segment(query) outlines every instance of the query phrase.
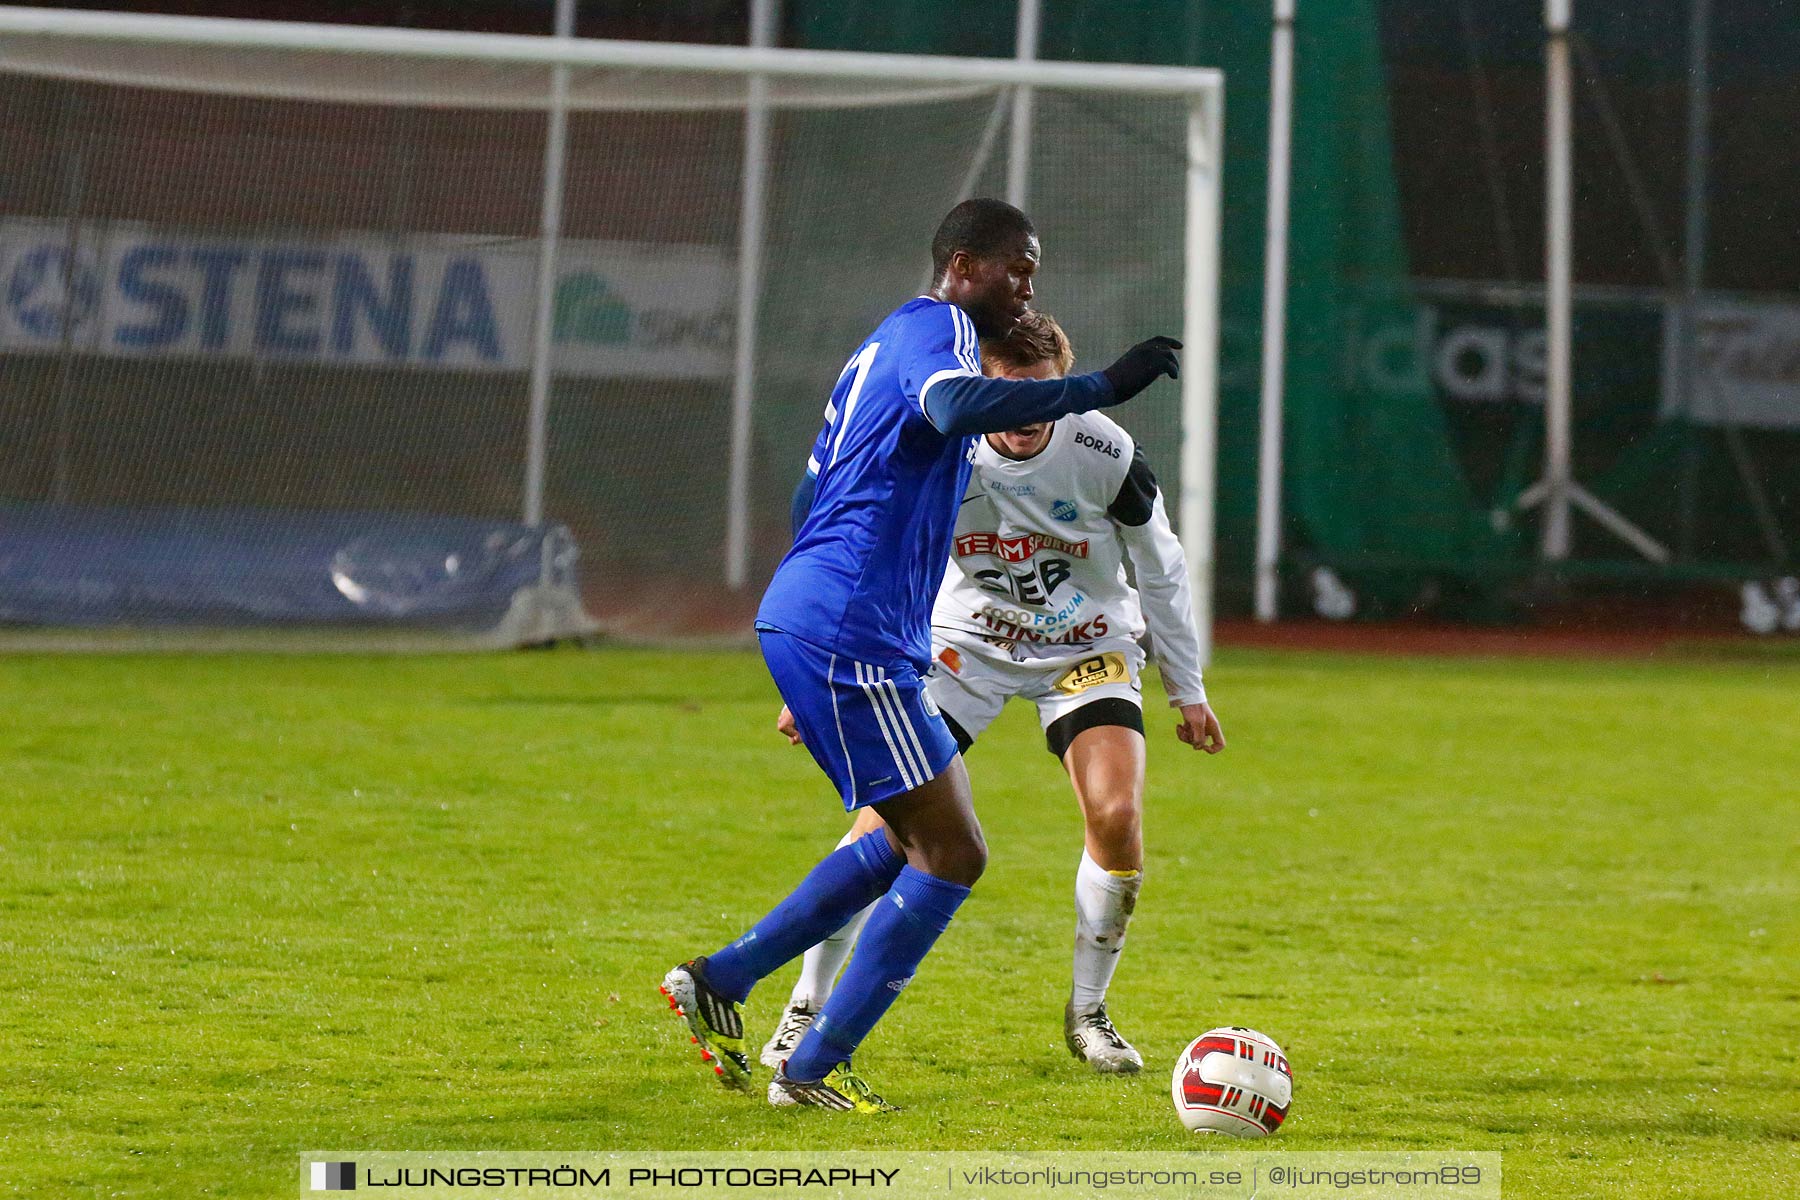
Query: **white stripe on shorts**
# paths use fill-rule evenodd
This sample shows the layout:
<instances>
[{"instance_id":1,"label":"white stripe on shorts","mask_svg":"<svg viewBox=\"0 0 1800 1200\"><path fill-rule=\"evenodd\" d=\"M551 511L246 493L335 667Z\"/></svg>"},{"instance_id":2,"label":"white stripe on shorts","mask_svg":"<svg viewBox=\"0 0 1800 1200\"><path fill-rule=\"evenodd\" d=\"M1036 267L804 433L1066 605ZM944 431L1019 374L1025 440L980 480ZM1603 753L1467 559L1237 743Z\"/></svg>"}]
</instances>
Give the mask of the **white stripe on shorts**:
<instances>
[{"instance_id":1,"label":"white stripe on shorts","mask_svg":"<svg viewBox=\"0 0 1800 1200\"><path fill-rule=\"evenodd\" d=\"M854 765L849 752L842 725L835 685L835 669L837 657L834 653L831 657L827 675L827 684L832 696L834 719L844 756L846 776L850 786L852 806L857 802Z\"/></svg>"},{"instance_id":2,"label":"white stripe on shorts","mask_svg":"<svg viewBox=\"0 0 1800 1200\"><path fill-rule=\"evenodd\" d=\"M910 716L905 710L894 682L886 677L885 671L878 670L879 686L884 687L890 696L894 712L914 754L919 776L922 781L930 779L929 759L910 721Z\"/></svg>"},{"instance_id":3,"label":"white stripe on shorts","mask_svg":"<svg viewBox=\"0 0 1800 1200\"><path fill-rule=\"evenodd\" d=\"M884 738L898 768L903 786L909 791L916 787L910 768L910 762L903 754L897 743L882 701L870 681L869 673L872 669L860 662L855 662L856 679L868 698Z\"/></svg>"},{"instance_id":4,"label":"white stripe on shorts","mask_svg":"<svg viewBox=\"0 0 1800 1200\"><path fill-rule=\"evenodd\" d=\"M907 755L915 780L915 786L921 785L929 779L928 765L922 752L918 751L916 739L910 739L910 722L891 681L886 680L885 671L874 667L875 690L886 702L895 730L895 735L902 752Z\"/></svg>"},{"instance_id":5,"label":"white stripe on shorts","mask_svg":"<svg viewBox=\"0 0 1800 1200\"><path fill-rule=\"evenodd\" d=\"M930 779L928 761L913 732L910 721L893 682L887 678L884 669L871 667L876 692L886 700L891 719L894 725L896 738L903 752L908 754L915 778L920 785Z\"/></svg>"}]
</instances>

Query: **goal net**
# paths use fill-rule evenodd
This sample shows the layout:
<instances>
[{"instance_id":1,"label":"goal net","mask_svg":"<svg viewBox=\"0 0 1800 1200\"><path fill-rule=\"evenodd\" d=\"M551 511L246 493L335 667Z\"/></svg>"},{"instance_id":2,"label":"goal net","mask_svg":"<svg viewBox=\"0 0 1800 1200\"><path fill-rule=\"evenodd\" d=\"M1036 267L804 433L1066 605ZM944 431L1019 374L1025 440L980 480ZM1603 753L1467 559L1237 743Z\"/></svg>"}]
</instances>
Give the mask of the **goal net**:
<instances>
[{"instance_id":1,"label":"goal net","mask_svg":"<svg viewBox=\"0 0 1800 1200\"><path fill-rule=\"evenodd\" d=\"M1187 376L1120 412L1159 471L1200 583L1210 580L1220 89L1216 72L622 43L6 9L0 23L0 150L9 166L0 217L0 623L18 630L430 633L477 646L603 631L640 636L740 633L788 539L787 505L841 362L885 313L926 285L930 233L959 198L1005 193L1017 88L1030 85L1029 208L1045 245L1038 304L1063 322L1089 368L1150 333L1187 335Z\"/></svg>"}]
</instances>

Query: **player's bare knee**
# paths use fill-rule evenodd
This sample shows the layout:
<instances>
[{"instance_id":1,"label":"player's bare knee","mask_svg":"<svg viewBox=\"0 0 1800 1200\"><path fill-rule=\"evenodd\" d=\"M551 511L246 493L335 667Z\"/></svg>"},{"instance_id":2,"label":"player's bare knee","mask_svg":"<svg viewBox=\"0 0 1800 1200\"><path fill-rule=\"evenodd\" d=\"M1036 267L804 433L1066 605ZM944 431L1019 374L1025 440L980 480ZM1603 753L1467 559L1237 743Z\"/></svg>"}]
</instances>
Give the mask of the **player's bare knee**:
<instances>
[{"instance_id":1,"label":"player's bare knee","mask_svg":"<svg viewBox=\"0 0 1800 1200\"><path fill-rule=\"evenodd\" d=\"M1084 808L1089 839L1107 849L1109 861L1105 865L1110 869L1137 869L1141 856L1141 806L1135 794L1129 791L1090 797Z\"/></svg>"},{"instance_id":2,"label":"player's bare knee","mask_svg":"<svg viewBox=\"0 0 1800 1200\"><path fill-rule=\"evenodd\" d=\"M1089 827L1112 837L1136 835L1141 819L1141 807L1136 796L1127 790L1114 793L1105 793L1090 799L1086 809Z\"/></svg>"},{"instance_id":3,"label":"player's bare knee","mask_svg":"<svg viewBox=\"0 0 1800 1200\"><path fill-rule=\"evenodd\" d=\"M938 870L928 872L938 877L965 887L973 887L985 870L988 853L983 843L959 851L944 862Z\"/></svg>"},{"instance_id":4,"label":"player's bare knee","mask_svg":"<svg viewBox=\"0 0 1800 1200\"><path fill-rule=\"evenodd\" d=\"M988 861L988 851L984 836L977 827L966 847L963 863L965 879L959 880L966 886L972 886L984 872Z\"/></svg>"},{"instance_id":5,"label":"player's bare knee","mask_svg":"<svg viewBox=\"0 0 1800 1200\"><path fill-rule=\"evenodd\" d=\"M988 855L985 839L978 826L924 847L913 865L935 877L971 888L984 872Z\"/></svg>"}]
</instances>

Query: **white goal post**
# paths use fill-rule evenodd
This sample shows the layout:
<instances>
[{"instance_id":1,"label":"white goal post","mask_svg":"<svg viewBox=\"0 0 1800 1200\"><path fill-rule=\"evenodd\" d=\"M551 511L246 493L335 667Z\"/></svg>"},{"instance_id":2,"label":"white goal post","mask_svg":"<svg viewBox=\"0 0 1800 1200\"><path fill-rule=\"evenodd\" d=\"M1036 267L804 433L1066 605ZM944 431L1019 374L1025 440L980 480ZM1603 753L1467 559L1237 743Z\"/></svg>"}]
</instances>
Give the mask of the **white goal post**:
<instances>
[{"instance_id":1,"label":"white goal post","mask_svg":"<svg viewBox=\"0 0 1800 1200\"><path fill-rule=\"evenodd\" d=\"M1213 69L990 59L487 34L0 7L0 72L131 88L163 88L236 97L449 109L678 111L760 105L791 111L969 95L1008 99L1015 89L1105 95L1111 103L1172 102L1185 106L1185 222L1166 231L1167 258L1179 258L1183 371L1180 383L1180 454L1177 526L1189 563L1204 649L1210 652L1214 561L1223 76ZM756 354L736 356L731 437L724 573L736 587L748 578L749 407L757 393ZM519 440L532 454L518 508L533 525L544 520L545 403L531 404L531 429ZM542 247L535 324L545 323L556 247ZM556 345L540 328L529 341L532 372L545 378ZM734 268L753 287L764 264L741 252ZM966 176L977 180L991 136ZM1049 245L1046 276L1054 277L1056 245ZM1118 280L1118 295L1130 297L1133 283ZM821 362L820 378L827 379L838 364ZM1132 187L1131 180L1101 180L1116 189ZM1124 346L1094 346L1094 354L1117 352ZM649 88L644 81L660 73L665 83Z\"/></svg>"}]
</instances>

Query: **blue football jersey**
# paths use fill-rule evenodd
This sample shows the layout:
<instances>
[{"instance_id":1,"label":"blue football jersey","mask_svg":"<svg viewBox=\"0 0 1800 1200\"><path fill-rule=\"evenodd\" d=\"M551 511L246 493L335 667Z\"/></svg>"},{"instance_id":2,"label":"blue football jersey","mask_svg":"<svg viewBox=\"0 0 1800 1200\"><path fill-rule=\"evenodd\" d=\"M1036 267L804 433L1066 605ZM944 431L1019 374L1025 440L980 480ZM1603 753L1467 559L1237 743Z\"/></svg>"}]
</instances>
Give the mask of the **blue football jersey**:
<instances>
[{"instance_id":1,"label":"blue football jersey","mask_svg":"<svg viewBox=\"0 0 1800 1200\"><path fill-rule=\"evenodd\" d=\"M954 304L920 296L890 314L845 365L833 392L807 468L818 477L812 506L762 600L756 622L867 664L885 664L904 659L922 673L930 664L929 614L947 563L956 515L969 477L971 437L941 434L924 411L924 396L933 385L952 376L980 376L979 340L970 318Z\"/></svg>"}]
</instances>

